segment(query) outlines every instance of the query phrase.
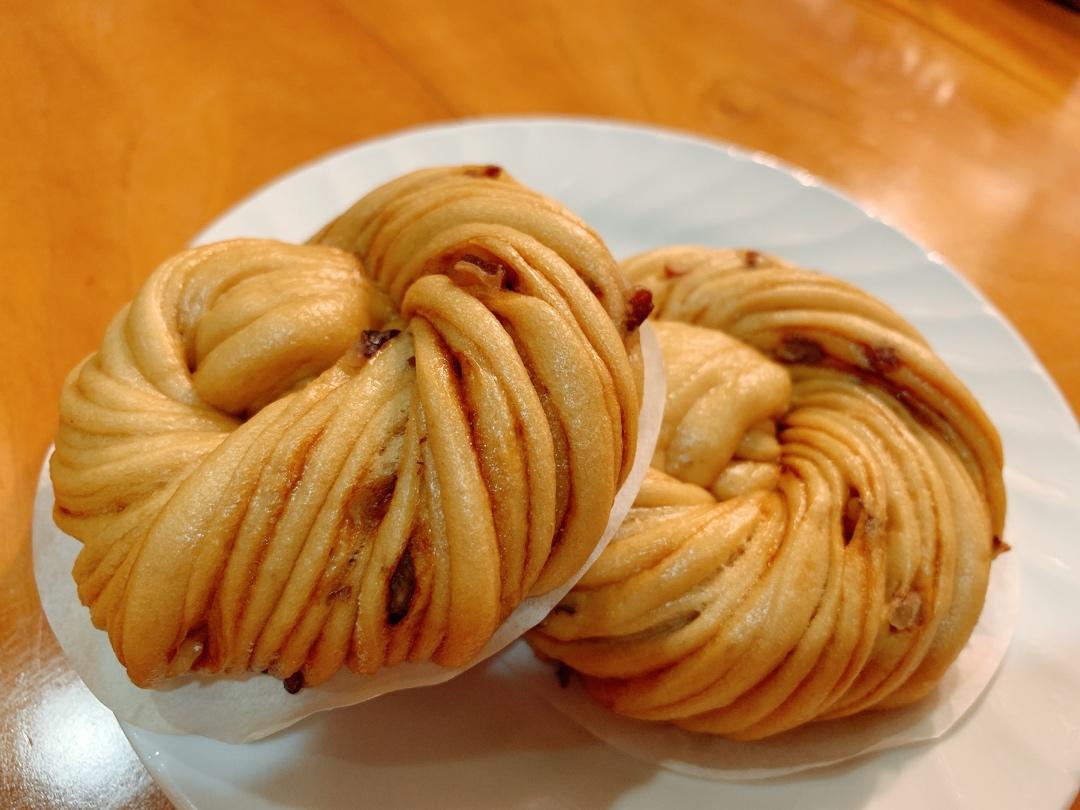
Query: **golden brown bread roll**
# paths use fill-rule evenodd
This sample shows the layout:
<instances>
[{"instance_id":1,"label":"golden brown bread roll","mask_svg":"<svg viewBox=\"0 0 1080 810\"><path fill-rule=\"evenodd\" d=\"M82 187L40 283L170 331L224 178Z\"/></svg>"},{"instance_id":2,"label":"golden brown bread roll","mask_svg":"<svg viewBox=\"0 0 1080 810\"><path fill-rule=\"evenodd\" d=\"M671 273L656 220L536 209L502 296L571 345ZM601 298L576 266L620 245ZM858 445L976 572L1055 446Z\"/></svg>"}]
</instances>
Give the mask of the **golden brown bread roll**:
<instances>
[{"instance_id":1,"label":"golden brown bread roll","mask_svg":"<svg viewBox=\"0 0 1080 810\"><path fill-rule=\"evenodd\" d=\"M50 461L58 526L84 544L73 571L81 598L136 684L148 687L178 673L268 671L293 688L323 682L344 665L365 674L399 662L430 660L449 667L469 662L523 597L551 590L582 566L602 533L616 492L634 456L640 393L636 327L648 312L648 292L633 295L599 237L560 205L521 186L496 167L471 166L416 172L375 190L302 247L263 240L236 240L185 251L162 264L109 327L101 348L70 373L62 393L56 450Z\"/></svg>"},{"instance_id":2,"label":"golden brown bread roll","mask_svg":"<svg viewBox=\"0 0 1080 810\"><path fill-rule=\"evenodd\" d=\"M652 468L626 522L593 567L528 639L538 652L579 671L593 697L620 714L738 739L762 738L816 720L909 703L927 694L960 652L980 615L992 557L999 548L1005 508L1000 438L975 400L910 325L881 303L849 285L752 251L670 248L645 254L623 264L628 277L651 288L668 381L666 410Z\"/></svg>"}]
</instances>

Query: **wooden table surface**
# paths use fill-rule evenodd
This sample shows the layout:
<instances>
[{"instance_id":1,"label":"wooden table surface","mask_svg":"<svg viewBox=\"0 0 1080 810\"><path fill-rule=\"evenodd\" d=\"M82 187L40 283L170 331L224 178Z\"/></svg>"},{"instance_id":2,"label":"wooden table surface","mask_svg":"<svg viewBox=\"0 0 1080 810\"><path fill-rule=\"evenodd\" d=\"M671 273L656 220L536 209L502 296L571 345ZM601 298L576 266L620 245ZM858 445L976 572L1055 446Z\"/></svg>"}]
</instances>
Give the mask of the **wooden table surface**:
<instances>
[{"instance_id":1,"label":"wooden table surface","mask_svg":"<svg viewBox=\"0 0 1080 810\"><path fill-rule=\"evenodd\" d=\"M31 573L29 523L36 475L55 428L57 394L66 370L98 344L105 324L151 270L231 204L285 170L342 145L418 123L487 114L547 113L584 114L659 123L769 151L830 181L940 254L988 296L1023 333L1077 410L1080 405L1080 356L1076 341L1080 296L1080 16L1043 0L779 0L775 2L541 2L514 7L502 2L443 3L209 2L186 0L139 3L43 1L6 5L0 32L0 239L3 243L0 306L0 367L8 370L0 397L0 807L167 807L108 712L95 702L66 663L41 613Z\"/></svg>"}]
</instances>

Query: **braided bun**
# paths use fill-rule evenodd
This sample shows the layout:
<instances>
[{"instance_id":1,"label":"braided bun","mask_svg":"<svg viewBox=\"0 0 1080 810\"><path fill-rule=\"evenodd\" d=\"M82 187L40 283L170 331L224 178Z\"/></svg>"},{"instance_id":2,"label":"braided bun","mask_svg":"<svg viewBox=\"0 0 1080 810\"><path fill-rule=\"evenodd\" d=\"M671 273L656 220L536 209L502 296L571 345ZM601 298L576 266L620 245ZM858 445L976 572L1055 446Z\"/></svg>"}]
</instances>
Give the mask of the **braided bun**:
<instances>
[{"instance_id":1,"label":"braided bun","mask_svg":"<svg viewBox=\"0 0 1080 810\"><path fill-rule=\"evenodd\" d=\"M267 671L295 686L323 682L344 665L364 674L407 660L458 666L471 660L522 598L559 586L583 565L603 531L614 496L634 456L640 393L636 327L648 312L648 292L632 293L599 237L566 209L518 184L494 166L419 171L375 190L303 246L242 239L188 250L161 265L110 326L102 346L71 373L63 388L56 451L51 460L56 524L83 543L73 574L95 625L105 630L133 682L148 687L178 673Z\"/></svg>"},{"instance_id":2,"label":"braided bun","mask_svg":"<svg viewBox=\"0 0 1080 810\"><path fill-rule=\"evenodd\" d=\"M528 639L537 651L580 672L593 696L618 713L739 739L762 738L816 720L909 703L928 693L963 648L979 616L1005 517L1001 443L975 399L911 327L882 303L846 284L752 251L669 248L631 259L623 266L629 277L653 290L656 324L668 375L667 407L652 468L627 521L590 571Z\"/></svg>"}]
</instances>

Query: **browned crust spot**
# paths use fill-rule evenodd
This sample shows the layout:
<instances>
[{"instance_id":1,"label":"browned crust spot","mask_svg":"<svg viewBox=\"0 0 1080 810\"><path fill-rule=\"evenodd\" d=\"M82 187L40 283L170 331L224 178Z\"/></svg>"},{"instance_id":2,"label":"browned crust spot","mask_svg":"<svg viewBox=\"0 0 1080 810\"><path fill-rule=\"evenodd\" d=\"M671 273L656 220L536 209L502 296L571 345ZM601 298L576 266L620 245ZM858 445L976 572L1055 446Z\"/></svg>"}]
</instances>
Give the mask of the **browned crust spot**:
<instances>
[{"instance_id":1,"label":"browned crust spot","mask_svg":"<svg viewBox=\"0 0 1080 810\"><path fill-rule=\"evenodd\" d=\"M849 544L853 538L860 518L864 508L858 490L853 487L849 487L848 497L842 515L842 531L843 541L845 546Z\"/></svg>"},{"instance_id":2,"label":"browned crust spot","mask_svg":"<svg viewBox=\"0 0 1080 810\"><path fill-rule=\"evenodd\" d=\"M367 358L374 356L382 346L401 333L399 329L390 329L388 330L364 330L358 342L358 347L362 355Z\"/></svg>"},{"instance_id":3,"label":"browned crust spot","mask_svg":"<svg viewBox=\"0 0 1080 810\"><path fill-rule=\"evenodd\" d=\"M879 374L888 374L896 371L903 365L896 348L890 345L879 345L877 346L863 346L864 352L872 369Z\"/></svg>"},{"instance_id":4,"label":"browned crust spot","mask_svg":"<svg viewBox=\"0 0 1080 810\"><path fill-rule=\"evenodd\" d=\"M487 288L516 290L518 285L518 275L513 268L494 255L477 252L474 248L468 252L457 254L452 254L444 260L445 272L452 282L461 287L480 285Z\"/></svg>"},{"instance_id":5,"label":"browned crust spot","mask_svg":"<svg viewBox=\"0 0 1080 810\"><path fill-rule=\"evenodd\" d=\"M817 364L825 357L825 353L820 344L809 338L794 334L784 336L774 351L775 358L782 363L791 364Z\"/></svg>"},{"instance_id":6,"label":"browned crust spot","mask_svg":"<svg viewBox=\"0 0 1080 810\"><path fill-rule=\"evenodd\" d=\"M492 258L485 257L472 253L469 253L459 256L458 261L471 264L491 275L497 275L500 271L504 271L508 269L507 265Z\"/></svg>"},{"instance_id":7,"label":"browned crust spot","mask_svg":"<svg viewBox=\"0 0 1080 810\"><path fill-rule=\"evenodd\" d=\"M596 283L595 281L589 278L584 278L582 279L590 291L598 301L603 302L605 297L604 292Z\"/></svg>"},{"instance_id":8,"label":"browned crust spot","mask_svg":"<svg viewBox=\"0 0 1080 810\"><path fill-rule=\"evenodd\" d=\"M916 591L911 591L899 600L892 610L889 621L891 631L905 632L912 629L920 624L922 615L922 598Z\"/></svg>"},{"instance_id":9,"label":"browned crust spot","mask_svg":"<svg viewBox=\"0 0 1080 810\"><path fill-rule=\"evenodd\" d=\"M939 433L946 429L947 420L914 391L900 384L889 375L905 367L903 361L894 348L887 346L872 347L861 343L861 348L871 368L866 368L826 354L821 345L812 339L796 334L782 336L780 343L772 351L772 357L780 363L813 365L851 375L864 384L876 386L894 398L905 408L912 417L927 429ZM938 386L932 386L937 393L945 394Z\"/></svg>"},{"instance_id":10,"label":"browned crust spot","mask_svg":"<svg viewBox=\"0 0 1080 810\"><path fill-rule=\"evenodd\" d=\"M304 677L303 672L298 670L283 680L284 690L290 694L297 694L304 686Z\"/></svg>"},{"instance_id":11,"label":"browned crust spot","mask_svg":"<svg viewBox=\"0 0 1080 810\"><path fill-rule=\"evenodd\" d=\"M331 603L337 601L347 601L352 594L352 585L346 584L330 591L326 597L326 602ZM355 563L355 560L350 561Z\"/></svg>"},{"instance_id":12,"label":"browned crust spot","mask_svg":"<svg viewBox=\"0 0 1080 810\"><path fill-rule=\"evenodd\" d=\"M387 622L392 626L398 624L407 616L416 588L416 574L411 549L407 545L390 579L387 600Z\"/></svg>"},{"instance_id":13,"label":"browned crust spot","mask_svg":"<svg viewBox=\"0 0 1080 810\"><path fill-rule=\"evenodd\" d=\"M465 169L464 174L471 177L498 179L502 175L504 170L500 166L493 164L477 166L470 167Z\"/></svg>"},{"instance_id":14,"label":"browned crust spot","mask_svg":"<svg viewBox=\"0 0 1080 810\"><path fill-rule=\"evenodd\" d=\"M652 312L654 307L652 292L646 287L635 287L632 291L627 303L627 313L625 323L625 327L628 333L636 331Z\"/></svg>"},{"instance_id":15,"label":"browned crust spot","mask_svg":"<svg viewBox=\"0 0 1080 810\"><path fill-rule=\"evenodd\" d=\"M377 479L368 481L356 487L349 496L343 511L350 522L361 532L371 531L381 523L389 508L396 487L397 479L396 475L392 474Z\"/></svg>"}]
</instances>

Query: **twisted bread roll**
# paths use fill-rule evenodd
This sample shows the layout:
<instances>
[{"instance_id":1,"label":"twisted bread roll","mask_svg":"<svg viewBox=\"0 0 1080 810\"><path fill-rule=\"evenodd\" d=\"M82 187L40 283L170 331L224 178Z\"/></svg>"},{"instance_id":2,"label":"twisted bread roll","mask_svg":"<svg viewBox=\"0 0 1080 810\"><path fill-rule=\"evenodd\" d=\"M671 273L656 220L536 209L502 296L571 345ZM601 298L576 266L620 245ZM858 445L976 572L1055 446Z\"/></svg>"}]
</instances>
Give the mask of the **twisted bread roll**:
<instances>
[{"instance_id":1,"label":"twisted bread roll","mask_svg":"<svg viewBox=\"0 0 1080 810\"><path fill-rule=\"evenodd\" d=\"M522 598L557 587L582 566L602 533L614 496L634 457L639 398L636 328L648 311L648 292L631 293L599 237L561 206L522 187L493 166L418 171L374 191L304 246L241 239L186 251L162 264L109 328L101 348L72 371L63 388L59 431L51 466L58 526L84 543L73 572L81 597L135 684L148 687L178 673L268 671L294 688L323 682L344 665L364 674L407 660L458 666L471 660Z\"/></svg>"},{"instance_id":2,"label":"twisted bread roll","mask_svg":"<svg viewBox=\"0 0 1080 810\"><path fill-rule=\"evenodd\" d=\"M581 672L592 695L617 713L738 739L762 738L814 720L913 702L929 691L960 652L979 616L1005 515L1001 447L995 430L971 395L907 323L875 299L840 282L753 252L671 248L642 255L623 264L628 276L653 290L659 336L668 375L667 404L653 465L627 521L590 571L528 638L536 650Z\"/></svg>"}]
</instances>

